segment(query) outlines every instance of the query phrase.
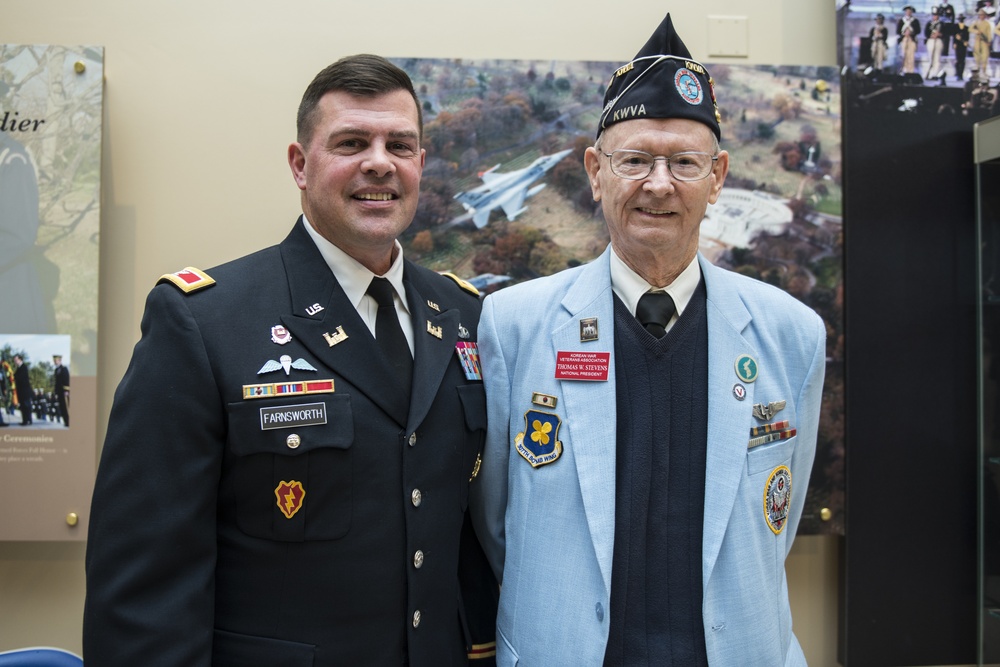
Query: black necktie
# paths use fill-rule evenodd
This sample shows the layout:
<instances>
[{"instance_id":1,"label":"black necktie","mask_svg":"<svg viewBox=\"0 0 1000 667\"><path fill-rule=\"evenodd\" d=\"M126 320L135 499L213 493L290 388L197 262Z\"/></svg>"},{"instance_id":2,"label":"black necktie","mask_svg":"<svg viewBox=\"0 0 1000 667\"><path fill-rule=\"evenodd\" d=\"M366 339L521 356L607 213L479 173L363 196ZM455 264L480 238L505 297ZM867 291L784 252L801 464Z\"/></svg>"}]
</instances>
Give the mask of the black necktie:
<instances>
[{"instance_id":1,"label":"black necktie","mask_svg":"<svg viewBox=\"0 0 1000 667\"><path fill-rule=\"evenodd\" d=\"M367 292L378 304L375 332L375 336L378 347L396 374L408 395L411 389L413 361L407 341L400 325L393 298L394 290L388 279L375 277L370 284Z\"/></svg>"},{"instance_id":2,"label":"black necktie","mask_svg":"<svg viewBox=\"0 0 1000 667\"><path fill-rule=\"evenodd\" d=\"M636 318L646 329L650 333L658 338L662 338L666 332L666 327L674 313L675 307L673 300L667 292L656 292L648 291L639 299L636 310Z\"/></svg>"}]
</instances>

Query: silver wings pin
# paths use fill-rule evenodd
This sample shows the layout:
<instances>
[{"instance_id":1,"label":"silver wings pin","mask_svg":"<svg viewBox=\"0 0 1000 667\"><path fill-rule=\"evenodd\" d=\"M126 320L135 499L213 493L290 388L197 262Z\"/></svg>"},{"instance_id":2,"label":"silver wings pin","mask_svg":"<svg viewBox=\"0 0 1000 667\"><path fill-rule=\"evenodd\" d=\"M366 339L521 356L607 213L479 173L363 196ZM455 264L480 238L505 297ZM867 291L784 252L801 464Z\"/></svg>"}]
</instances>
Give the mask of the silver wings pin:
<instances>
[{"instance_id":1,"label":"silver wings pin","mask_svg":"<svg viewBox=\"0 0 1000 667\"><path fill-rule=\"evenodd\" d=\"M293 361L289 355L282 355L278 361L272 360L268 360L260 369L256 374L264 374L280 370L284 370L285 374L289 375L292 368L299 370L312 371L318 370L302 358Z\"/></svg>"},{"instance_id":2,"label":"silver wings pin","mask_svg":"<svg viewBox=\"0 0 1000 667\"><path fill-rule=\"evenodd\" d=\"M786 405L786 401L784 400L767 403L769 404L753 404L753 414L755 418L764 421L768 421L772 419L776 413L784 409Z\"/></svg>"}]
</instances>

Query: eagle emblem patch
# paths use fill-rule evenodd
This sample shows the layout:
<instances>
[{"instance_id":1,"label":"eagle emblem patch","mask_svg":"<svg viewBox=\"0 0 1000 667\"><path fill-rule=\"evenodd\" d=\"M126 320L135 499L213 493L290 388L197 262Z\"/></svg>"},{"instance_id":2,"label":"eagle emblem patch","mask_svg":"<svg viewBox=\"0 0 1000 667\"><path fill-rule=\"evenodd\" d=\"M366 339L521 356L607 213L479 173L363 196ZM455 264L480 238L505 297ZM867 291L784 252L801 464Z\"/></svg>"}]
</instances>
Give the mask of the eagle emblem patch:
<instances>
[{"instance_id":1,"label":"eagle emblem patch","mask_svg":"<svg viewBox=\"0 0 1000 667\"><path fill-rule=\"evenodd\" d=\"M780 534L785 527L790 508L791 490L791 473L787 466L781 465L772 471L765 485L764 496L764 516L768 526L775 535Z\"/></svg>"}]
</instances>

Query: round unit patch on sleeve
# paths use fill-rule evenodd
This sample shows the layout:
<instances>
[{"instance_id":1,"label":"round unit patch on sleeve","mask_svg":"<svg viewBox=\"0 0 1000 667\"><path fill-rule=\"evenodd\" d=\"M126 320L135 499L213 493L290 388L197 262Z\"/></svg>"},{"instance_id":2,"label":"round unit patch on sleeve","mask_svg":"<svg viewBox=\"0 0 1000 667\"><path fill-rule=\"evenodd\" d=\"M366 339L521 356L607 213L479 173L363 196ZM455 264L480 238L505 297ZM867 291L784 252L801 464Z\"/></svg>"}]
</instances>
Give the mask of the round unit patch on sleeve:
<instances>
[{"instance_id":1,"label":"round unit patch on sleeve","mask_svg":"<svg viewBox=\"0 0 1000 667\"><path fill-rule=\"evenodd\" d=\"M780 534L785 527L790 508L791 492L791 473L787 466L782 465L775 468L771 473L765 485L763 501L764 517L770 530L776 535Z\"/></svg>"}]
</instances>

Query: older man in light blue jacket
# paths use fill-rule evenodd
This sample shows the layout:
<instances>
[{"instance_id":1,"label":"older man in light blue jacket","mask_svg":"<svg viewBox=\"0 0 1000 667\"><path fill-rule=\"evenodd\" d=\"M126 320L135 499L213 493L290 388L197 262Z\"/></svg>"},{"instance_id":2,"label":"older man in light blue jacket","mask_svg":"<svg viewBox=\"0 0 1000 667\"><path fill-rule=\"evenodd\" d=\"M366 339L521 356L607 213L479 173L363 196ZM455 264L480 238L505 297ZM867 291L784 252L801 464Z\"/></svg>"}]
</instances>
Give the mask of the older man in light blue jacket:
<instances>
[{"instance_id":1,"label":"older man in light blue jacket","mask_svg":"<svg viewBox=\"0 0 1000 667\"><path fill-rule=\"evenodd\" d=\"M698 254L698 229L708 204L716 202L728 171L728 153L719 149L720 125L711 79L675 34L669 14L634 60L615 71L607 91L596 144L586 152L585 161L595 200L601 202L612 242L591 264L497 292L486 299L479 330L490 425L473 512L502 585L497 638L497 665L557 666L562 665L805 665L804 655L792 631L784 564L801 515L814 456L825 363L825 326L816 314L781 290L713 266Z\"/></svg>"}]
</instances>

